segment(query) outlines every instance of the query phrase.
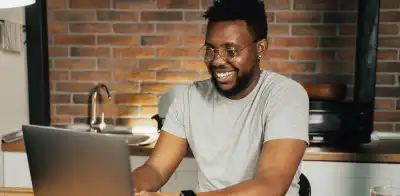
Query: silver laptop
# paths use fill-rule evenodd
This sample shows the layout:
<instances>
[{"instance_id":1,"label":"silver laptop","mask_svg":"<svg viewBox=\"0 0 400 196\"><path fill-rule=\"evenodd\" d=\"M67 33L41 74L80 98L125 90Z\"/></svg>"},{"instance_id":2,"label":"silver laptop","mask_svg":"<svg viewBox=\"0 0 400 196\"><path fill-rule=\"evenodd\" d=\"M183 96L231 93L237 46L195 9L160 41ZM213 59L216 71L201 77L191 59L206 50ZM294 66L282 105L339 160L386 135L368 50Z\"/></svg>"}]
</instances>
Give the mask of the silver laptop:
<instances>
[{"instance_id":1,"label":"silver laptop","mask_svg":"<svg viewBox=\"0 0 400 196\"><path fill-rule=\"evenodd\" d=\"M33 188L34 196L130 196L134 195L129 157L129 149L124 140L113 137L93 133L79 132L63 129L51 127L24 125L22 127Z\"/></svg>"}]
</instances>

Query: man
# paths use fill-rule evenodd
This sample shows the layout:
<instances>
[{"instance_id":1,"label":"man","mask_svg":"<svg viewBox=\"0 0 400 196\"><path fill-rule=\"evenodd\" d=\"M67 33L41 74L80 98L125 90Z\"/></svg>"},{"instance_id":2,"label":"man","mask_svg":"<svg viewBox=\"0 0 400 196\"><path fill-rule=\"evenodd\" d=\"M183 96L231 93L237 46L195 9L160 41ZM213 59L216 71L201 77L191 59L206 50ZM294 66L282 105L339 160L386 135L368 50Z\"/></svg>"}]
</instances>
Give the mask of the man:
<instances>
[{"instance_id":1,"label":"man","mask_svg":"<svg viewBox=\"0 0 400 196\"><path fill-rule=\"evenodd\" d=\"M268 196L279 195L294 196L298 195L299 187L300 164L308 142L308 128L309 102L307 93L299 83L281 75L260 69L260 61L268 46L266 17L263 2L258 0L220 0L215 2L204 15L208 20L205 44L201 49L203 58L212 77L210 80L195 82L176 97L169 109L161 134L153 152L148 161L133 172L133 181L138 195L159 195L155 192L166 183L185 155L190 147L198 164L198 190L184 191L180 195L217 196L233 195L238 196Z\"/></svg>"}]
</instances>

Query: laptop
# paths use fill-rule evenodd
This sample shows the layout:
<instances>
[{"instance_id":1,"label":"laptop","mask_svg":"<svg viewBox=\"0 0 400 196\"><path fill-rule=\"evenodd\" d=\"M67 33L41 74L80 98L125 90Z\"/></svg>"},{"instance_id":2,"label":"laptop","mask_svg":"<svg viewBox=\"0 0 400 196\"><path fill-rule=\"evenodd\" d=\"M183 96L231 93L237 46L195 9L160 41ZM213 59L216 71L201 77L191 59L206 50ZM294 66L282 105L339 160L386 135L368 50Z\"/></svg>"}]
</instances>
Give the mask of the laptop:
<instances>
[{"instance_id":1,"label":"laptop","mask_svg":"<svg viewBox=\"0 0 400 196\"><path fill-rule=\"evenodd\" d=\"M50 127L31 125L23 125L22 128L33 188L34 196L130 196L134 195L129 157L129 147L123 139L94 133L72 131L72 130Z\"/></svg>"}]
</instances>

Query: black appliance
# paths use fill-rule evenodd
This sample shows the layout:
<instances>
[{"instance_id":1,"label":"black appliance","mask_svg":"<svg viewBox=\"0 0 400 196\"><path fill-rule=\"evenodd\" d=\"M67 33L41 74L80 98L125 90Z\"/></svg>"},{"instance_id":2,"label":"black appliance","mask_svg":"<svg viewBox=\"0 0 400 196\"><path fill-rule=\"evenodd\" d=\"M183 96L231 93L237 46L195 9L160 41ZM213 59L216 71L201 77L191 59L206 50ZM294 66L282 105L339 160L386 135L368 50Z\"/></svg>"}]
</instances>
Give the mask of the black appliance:
<instances>
[{"instance_id":1,"label":"black appliance","mask_svg":"<svg viewBox=\"0 0 400 196\"><path fill-rule=\"evenodd\" d=\"M370 137L373 130L373 122L375 95L376 75L377 53L378 45L380 0L358 0L358 15L357 28L355 70L354 96L352 101L330 101L310 100L310 120L309 124L310 128L309 133L311 143L346 143L350 145L355 145L364 143L368 143L371 141Z\"/></svg>"}]
</instances>

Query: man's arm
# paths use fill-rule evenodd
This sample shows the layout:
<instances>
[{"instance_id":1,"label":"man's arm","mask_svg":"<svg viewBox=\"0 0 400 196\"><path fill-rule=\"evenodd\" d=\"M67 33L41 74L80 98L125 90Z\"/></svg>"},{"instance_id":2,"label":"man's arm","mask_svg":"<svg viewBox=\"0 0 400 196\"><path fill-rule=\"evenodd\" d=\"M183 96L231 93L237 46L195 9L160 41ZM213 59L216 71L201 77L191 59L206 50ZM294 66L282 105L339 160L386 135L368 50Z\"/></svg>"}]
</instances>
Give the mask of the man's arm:
<instances>
[{"instance_id":1,"label":"man's arm","mask_svg":"<svg viewBox=\"0 0 400 196\"><path fill-rule=\"evenodd\" d=\"M233 196L281 196L286 194L301 161L306 148L306 144L303 140L289 139L283 139L281 140L273 140L264 143L264 147L260 157L258 170L256 178L230 187L212 192L197 193L198 196L224 196L228 195Z\"/></svg>"},{"instance_id":2,"label":"man's arm","mask_svg":"<svg viewBox=\"0 0 400 196\"><path fill-rule=\"evenodd\" d=\"M162 131L149 159L141 166L135 169L132 173L132 175L135 192L146 191L158 191L168 180L179 165L183 158L187 154L188 145L186 139L181 138L173 135L169 133Z\"/></svg>"}]
</instances>

